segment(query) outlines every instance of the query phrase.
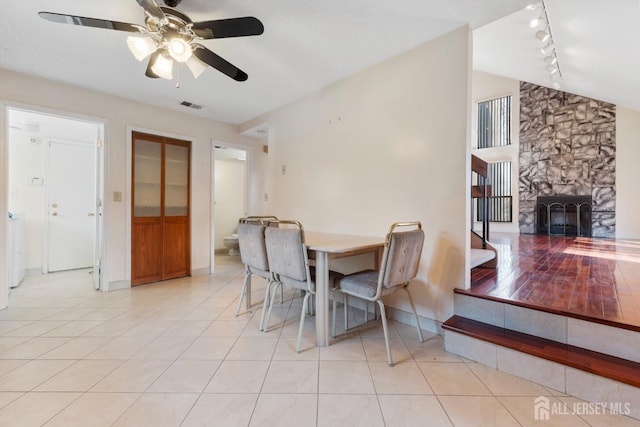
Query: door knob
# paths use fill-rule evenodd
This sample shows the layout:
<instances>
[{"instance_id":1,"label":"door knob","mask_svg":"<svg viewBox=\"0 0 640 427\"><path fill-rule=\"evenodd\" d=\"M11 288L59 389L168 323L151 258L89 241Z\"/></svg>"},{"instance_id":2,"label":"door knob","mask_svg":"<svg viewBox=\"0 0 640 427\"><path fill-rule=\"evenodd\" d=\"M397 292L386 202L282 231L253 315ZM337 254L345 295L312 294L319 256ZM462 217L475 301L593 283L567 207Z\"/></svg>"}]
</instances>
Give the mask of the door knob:
<instances>
[{"instance_id":1,"label":"door knob","mask_svg":"<svg viewBox=\"0 0 640 427\"><path fill-rule=\"evenodd\" d=\"M56 211L54 211L50 214L53 216L57 216L58 215Z\"/></svg>"},{"instance_id":2,"label":"door knob","mask_svg":"<svg viewBox=\"0 0 640 427\"><path fill-rule=\"evenodd\" d=\"M56 208L58 207L58 204L57 203L53 203L52 202L51 207Z\"/></svg>"}]
</instances>

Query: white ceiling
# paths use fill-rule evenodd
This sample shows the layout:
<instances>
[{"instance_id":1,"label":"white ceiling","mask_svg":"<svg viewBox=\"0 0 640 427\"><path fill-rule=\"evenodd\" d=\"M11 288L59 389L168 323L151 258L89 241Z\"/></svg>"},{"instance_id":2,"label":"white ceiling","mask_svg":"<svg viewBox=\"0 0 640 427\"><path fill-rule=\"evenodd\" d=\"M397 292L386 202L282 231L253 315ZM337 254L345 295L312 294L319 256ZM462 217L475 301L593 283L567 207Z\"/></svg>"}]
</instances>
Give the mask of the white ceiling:
<instances>
[{"instance_id":1,"label":"white ceiling","mask_svg":"<svg viewBox=\"0 0 640 427\"><path fill-rule=\"evenodd\" d=\"M37 16L39 10L139 24L144 24L143 9L133 0L0 0L0 67L97 90L230 123L241 123L300 98L345 77L414 47L467 23L476 28L522 8L527 4L527 0L398 0L325 0L317 1L283 0L256 1L246 0L183 0L178 8L195 21L254 15L263 22L266 31L260 36L202 41L204 45L249 74L248 82L237 82L210 68L195 81L185 66L180 68L180 88L176 88L176 82L144 77L146 62L139 63L126 47L126 32L52 23ZM193 110L178 105L183 100L202 105L203 110Z\"/></svg>"},{"instance_id":2,"label":"white ceiling","mask_svg":"<svg viewBox=\"0 0 640 427\"><path fill-rule=\"evenodd\" d=\"M67 0L63 2L55 0L0 0L0 67L92 89L229 123L241 123L300 98L332 83L467 23L474 29L474 68L519 80L550 86L538 41L528 22L540 12L525 10L528 0L404 0L393 2L386 0L326 0L313 2L296 0L251 1L247 0L184 0L178 7L195 21L253 15L263 22L266 31L260 36L202 41L204 45L249 74L248 82L237 82L210 68L196 80L183 65L179 71L181 88L176 88L176 82L144 77L146 62L137 62L125 45L128 33L53 23L37 17L39 10L142 24L145 15L135 0ZM546 0L546 6L563 76L561 89L640 110L640 56L637 51L640 44L640 0ZM179 105L183 99L203 106L201 110L188 109Z\"/></svg>"}]
</instances>

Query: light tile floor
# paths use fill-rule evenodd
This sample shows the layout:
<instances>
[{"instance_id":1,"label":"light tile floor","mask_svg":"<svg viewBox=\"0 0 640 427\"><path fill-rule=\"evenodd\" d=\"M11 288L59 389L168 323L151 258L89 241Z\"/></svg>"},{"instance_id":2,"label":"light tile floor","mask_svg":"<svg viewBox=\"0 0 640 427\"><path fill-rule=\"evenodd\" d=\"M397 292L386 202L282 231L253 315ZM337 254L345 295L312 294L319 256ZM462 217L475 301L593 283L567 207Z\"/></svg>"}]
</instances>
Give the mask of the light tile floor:
<instances>
[{"instance_id":1,"label":"light tile floor","mask_svg":"<svg viewBox=\"0 0 640 427\"><path fill-rule=\"evenodd\" d=\"M327 348L314 347L314 318L306 319L302 353L294 352L301 300L285 292L285 304L275 306L268 332L258 332L264 283L261 279L254 280L254 312L234 316L244 273L237 258L220 257L216 275L175 280L105 293L94 291L90 274L85 270L30 277L10 293L10 307L0 312L0 426L288 426L525 426L538 424L548 426L640 426L640 422L619 415L579 414L552 414L549 421L534 420L534 398L545 395L552 403L573 405L577 399L445 352L441 336L425 332L426 342L420 345L413 327L390 321L395 368L387 367L383 336L379 320L363 325L362 312L350 310L350 325L359 325L340 336Z\"/></svg>"}]
</instances>

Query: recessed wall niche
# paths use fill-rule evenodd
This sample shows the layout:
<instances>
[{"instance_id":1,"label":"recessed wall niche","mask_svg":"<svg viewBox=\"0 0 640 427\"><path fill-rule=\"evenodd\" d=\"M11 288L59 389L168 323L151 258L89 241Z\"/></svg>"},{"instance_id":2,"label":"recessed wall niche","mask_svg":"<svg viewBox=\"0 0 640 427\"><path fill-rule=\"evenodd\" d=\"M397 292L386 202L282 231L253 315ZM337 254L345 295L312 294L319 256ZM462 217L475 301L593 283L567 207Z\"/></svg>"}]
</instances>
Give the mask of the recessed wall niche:
<instances>
[{"instance_id":1,"label":"recessed wall niche","mask_svg":"<svg viewBox=\"0 0 640 427\"><path fill-rule=\"evenodd\" d=\"M615 159L616 105L524 82L520 82L519 219L520 232L524 234L536 233L536 201L539 196L592 196L592 237L615 237Z\"/></svg>"}]
</instances>

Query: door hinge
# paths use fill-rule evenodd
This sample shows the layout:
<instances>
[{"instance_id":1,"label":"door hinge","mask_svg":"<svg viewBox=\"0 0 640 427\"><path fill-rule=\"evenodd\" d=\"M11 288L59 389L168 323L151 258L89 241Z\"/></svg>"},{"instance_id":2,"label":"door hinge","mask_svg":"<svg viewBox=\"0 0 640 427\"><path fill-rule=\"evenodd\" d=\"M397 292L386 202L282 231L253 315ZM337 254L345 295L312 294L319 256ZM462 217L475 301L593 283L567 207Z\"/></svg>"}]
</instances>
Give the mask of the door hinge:
<instances>
[{"instance_id":1,"label":"door hinge","mask_svg":"<svg viewBox=\"0 0 640 427\"><path fill-rule=\"evenodd\" d=\"M103 146L103 144L102 140L98 138L96 141L96 146L99 148Z\"/></svg>"}]
</instances>

